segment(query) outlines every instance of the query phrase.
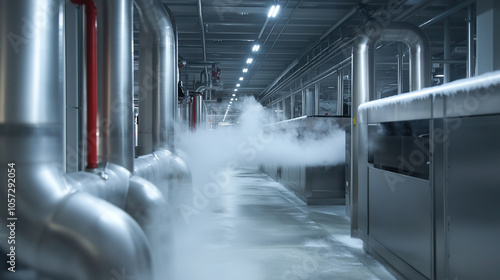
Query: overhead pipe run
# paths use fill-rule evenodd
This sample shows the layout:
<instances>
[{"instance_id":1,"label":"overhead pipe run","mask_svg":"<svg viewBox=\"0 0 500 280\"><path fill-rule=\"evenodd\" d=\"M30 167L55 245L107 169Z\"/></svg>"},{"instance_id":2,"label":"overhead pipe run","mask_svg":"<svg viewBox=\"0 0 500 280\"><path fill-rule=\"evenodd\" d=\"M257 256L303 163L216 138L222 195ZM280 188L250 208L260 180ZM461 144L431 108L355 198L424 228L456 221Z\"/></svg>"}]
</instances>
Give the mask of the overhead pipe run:
<instances>
[{"instance_id":1,"label":"overhead pipe run","mask_svg":"<svg viewBox=\"0 0 500 280\"><path fill-rule=\"evenodd\" d=\"M10 38L14 34L27 37L18 44L2 44L0 55L0 100L0 162L4 167L10 163L18 176L16 182L16 204L23 206L16 208L15 215L20 222L16 224L16 243L15 247L17 260L36 270L38 274L53 279L87 279L108 280L123 268L139 279L152 279L150 250L145 235L134 220L117 207L83 192L76 192L62 172L64 164L64 95L65 91L64 40L64 1L17 0L0 2L0 38ZM31 25L32 31L26 35L24 20L36 18L44 17L44 24ZM6 202L8 185L3 184L0 199ZM0 245L2 253L12 249L3 241ZM8 227L0 227L0 235L8 235ZM7 183L7 172L1 172L0 179ZM7 220L7 211L1 211L0 218Z\"/></svg>"},{"instance_id":2,"label":"overhead pipe run","mask_svg":"<svg viewBox=\"0 0 500 280\"><path fill-rule=\"evenodd\" d=\"M351 158L352 165L351 174L351 218L351 232L354 236L358 226L358 194L357 189L359 184L358 180L365 180L367 175L359 173L367 170L359 170L357 162L359 150L359 134L364 132L360 131L357 125L359 119L358 106L366 102L375 99L375 86L374 53L376 44L381 41L397 41L405 43L409 47L410 61L410 91L415 91L426 87L430 85L430 44L428 39L424 33L417 27L408 23L398 22L394 22L377 32L360 35L355 39L352 52L352 116L351 129L352 133Z\"/></svg>"}]
</instances>

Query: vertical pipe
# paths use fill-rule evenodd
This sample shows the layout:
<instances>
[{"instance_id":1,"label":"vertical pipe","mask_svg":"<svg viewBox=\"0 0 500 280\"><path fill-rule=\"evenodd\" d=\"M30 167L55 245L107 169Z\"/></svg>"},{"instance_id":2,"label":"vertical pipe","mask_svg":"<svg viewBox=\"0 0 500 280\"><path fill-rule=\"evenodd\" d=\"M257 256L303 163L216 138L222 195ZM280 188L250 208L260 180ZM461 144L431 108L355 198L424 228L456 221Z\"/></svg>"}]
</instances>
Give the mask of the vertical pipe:
<instances>
[{"instance_id":1,"label":"vertical pipe","mask_svg":"<svg viewBox=\"0 0 500 280\"><path fill-rule=\"evenodd\" d=\"M133 173L133 155L134 151L133 136L134 117L133 110L133 30L132 26L133 18L132 0L98 0L97 2L99 28L98 33L98 102L99 110L98 119L99 140L98 150L102 161L114 163L124 167Z\"/></svg>"},{"instance_id":2,"label":"vertical pipe","mask_svg":"<svg viewBox=\"0 0 500 280\"><path fill-rule=\"evenodd\" d=\"M145 155L154 152L153 139L153 114L152 110L153 106L153 97L154 93L153 91L156 87L156 81L152 65L153 53L152 35L151 33L144 24L141 24L139 47L139 68L138 72L139 96L139 142L138 155Z\"/></svg>"},{"instance_id":3,"label":"vertical pipe","mask_svg":"<svg viewBox=\"0 0 500 280\"><path fill-rule=\"evenodd\" d=\"M290 97L290 119L296 118L295 117L295 95L292 94Z\"/></svg>"},{"instance_id":4,"label":"vertical pipe","mask_svg":"<svg viewBox=\"0 0 500 280\"><path fill-rule=\"evenodd\" d=\"M393 22L380 31L369 35L361 35L356 38L354 42L352 57L352 116L351 129L352 133L351 146L352 151L351 156L351 186L350 191L351 213L351 234L355 235L357 230L361 229L366 232L368 219L366 209L368 201L367 193L366 170L364 167L365 162L362 156L365 152L364 146L366 139L366 126L364 131L358 124L360 117L358 110L359 105L374 98L374 82L375 78L374 63L374 47L377 42L381 40L390 41L401 41L408 45L410 50L410 91L414 91L428 86L430 82L430 51L429 40L419 28L409 23L397 22ZM360 209L364 211L357 211Z\"/></svg>"},{"instance_id":5,"label":"vertical pipe","mask_svg":"<svg viewBox=\"0 0 500 280\"><path fill-rule=\"evenodd\" d=\"M344 71L340 70L337 75L337 114L338 116L342 116L343 114L343 85L344 87L343 78L343 72Z\"/></svg>"},{"instance_id":6,"label":"vertical pipe","mask_svg":"<svg viewBox=\"0 0 500 280\"><path fill-rule=\"evenodd\" d=\"M307 104L305 103L307 103L306 98L307 93L307 89L302 89L302 97L301 101L302 99L301 108L301 116L303 116L307 115L307 111L306 108Z\"/></svg>"},{"instance_id":7,"label":"vertical pipe","mask_svg":"<svg viewBox=\"0 0 500 280\"><path fill-rule=\"evenodd\" d=\"M86 39L87 57L86 55L87 63L87 98L87 169L93 169L97 168L97 29L96 25L97 15L96 5L91 0L86 3Z\"/></svg>"},{"instance_id":8,"label":"vertical pipe","mask_svg":"<svg viewBox=\"0 0 500 280\"><path fill-rule=\"evenodd\" d=\"M443 57L445 61L443 66L444 70L443 75L444 73L444 83L446 83L450 82L450 64L446 62L446 61L450 59L450 26L449 17L447 17L444 22L444 41L443 39L444 47L443 51L444 53L444 57Z\"/></svg>"},{"instance_id":9,"label":"vertical pipe","mask_svg":"<svg viewBox=\"0 0 500 280\"><path fill-rule=\"evenodd\" d=\"M467 77L471 77L475 75L475 62L474 57L475 51L474 36L474 32L475 28L474 24L473 5L469 5L468 8L467 22L468 28L468 35L467 44L468 48L467 57Z\"/></svg>"},{"instance_id":10,"label":"vertical pipe","mask_svg":"<svg viewBox=\"0 0 500 280\"><path fill-rule=\"evenodd\" d=\"M398 81L398 95L403 93L404 89L403 80L403 69L404 65L403 50L403 46L400 42L398 45L398 77L397 75Z\"/></svg>"},{"instance_id":11,"label":"vertical pipe","mask_svg":"<svg viewBox=\"0 0 500 280\"><path fill-rule=\"evenodd\" d=\"M319 111L320 93L320 82L316 82L318 83L315 83L314 102L314 115L319 115Z\"/></svg>"}]
</instances>

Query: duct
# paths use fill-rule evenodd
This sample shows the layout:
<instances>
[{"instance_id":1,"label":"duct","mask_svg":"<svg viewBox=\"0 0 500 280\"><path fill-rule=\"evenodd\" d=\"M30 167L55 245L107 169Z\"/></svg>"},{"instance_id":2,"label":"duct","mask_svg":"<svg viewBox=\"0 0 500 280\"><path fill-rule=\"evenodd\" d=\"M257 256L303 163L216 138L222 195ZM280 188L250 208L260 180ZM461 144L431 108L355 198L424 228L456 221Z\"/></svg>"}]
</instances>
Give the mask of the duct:
<instances>
[{"instance_id":1,"label":"duct","mask_svg":"<svg viewBox=\"0 0 500 280\"><path fill-rule=\"evenodd\" d=\"M155 150L164 147L170 147L173 143L173 129L177 108L177 83L175 82L176 76L177 60L175 57L175 31L170 17L161 3L156 0L135 0L135 4L140 15L141 21L153 35L149 38L152 40L151 44L154 48L152 52L153 55L152 60L155 64L152 71L157 85L153 91L153 120L153 145Z\"/></svg>"},{"instance_id":2,"label":"duct","mask_svg":"<svg viewBox=\"0 0 500 280\"><path fill-rule=\"evenodd\" d=\"M410 91L415 91L423 88L429 86L430 81L430 64L429 41L423 32L417 27L408 23L395 22L390 24L379 32L371 34L371 36L363 35L356 37L352 53L352 115L353 119L352 124L352 145L351 162L352 162L350 199L351 211L351 232L354 236L358 228L358 194L357 190L358 184L358 178L362 178L362 174L358 174L358 154L359 136L360 132L356 123L359 119L358 106L370 100L374 99L375 94L374 79L375 81L374 60L374 52L377 42L382 41L400 41L408 45L410 52Z\"/></svg>"},{"instance_id":3,"label":"duct","mask_svg":"<svg viewBox=\"0 0 500 280\"><path fill-rule=\"evenodd\" d=\"M133 171L134 145L133 131L134 125L133 102L133 53L132 49L133 33L132 23L133 15L132 2L128 0L96 0L98 15L98 106L98 125L99 135L98 142L100 162L111 162L124 167L131 172Z\"/></svg>"},{"instance_id":4,"label":"duct","mask_svg":"<svg viewBox=\"0 0 500 280\"><path fill-rule=\"evenodd\" d=\"M16 257L18 262L23 262L43 275L53 279L89 279L108 280L124 268L138 279L151 279L151 257L146 237L135 221L118 208L102 200L82 192L75 192L63 174L64 164L64 92L65 88L64 49L64 1L17 0L19 1L0 1L0 37L14 39L0 41L0 76L2 80L0 86L0 163L4 166L15 161L16 208L14 217L23 222L16 223ZM0 196L1 201L7 201L8 184L2 184ZM25 19L44 18L44 24L26 25ZM0 180L8 182L7 172L0 172ZM1 252L9 250L6 243L0 242ZM7 221L7 211L2 211L0 215L1 220ZM0 227L0 234L8 236L7 227Z\"/></svg>"}]
</instances>

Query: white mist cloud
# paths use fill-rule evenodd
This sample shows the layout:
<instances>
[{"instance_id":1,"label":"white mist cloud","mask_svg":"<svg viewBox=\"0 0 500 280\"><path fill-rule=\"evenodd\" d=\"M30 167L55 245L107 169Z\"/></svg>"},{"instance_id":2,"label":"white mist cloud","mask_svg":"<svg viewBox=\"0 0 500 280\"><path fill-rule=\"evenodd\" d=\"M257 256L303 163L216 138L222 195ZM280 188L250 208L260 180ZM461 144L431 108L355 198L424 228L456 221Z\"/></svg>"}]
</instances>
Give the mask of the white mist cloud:
<instances>
[{"instance_id":1,"label":"white mist cloud","mask_svg":"<svg viewBox=\"0 0 500 280\"><path fill-rule=\"evenodd\" d=\"M176 146L183 150L187 156L187 160L192 170L195 182L201 183L206 176L208 169L215 171L219 168L223 168L229 161L236 161L241 166L252 166L269 164L290 165L326 165L342 163L345 159L345 134L340 128L332 126L329 121L320 119L313 123L308 127L281 129L272 124L276 122L272 114L253 98L243 98L234 107L241 112L238 125L222 127L214 130L200 129L178 133ZM287 124L293 126L295 122ZM280 123L280 127L285 124Z\"/></svg>"},{"instance_id":2,"label":"white mist cloud","mask_svg":"<svg viewBox=\"0 0 500 280\"><path fill-rule=\"evenodd\" d=\"M220 200L224 200L224 193L231 189L229 165L246 167L269 164L292 165L326 165L342 163L345 157L345 135L343 131L325 121L316 121L305 127L283 129L272 124L276 122L272 113L267 110L253 98L243 98L233 105L241 113L238 125L221 127L213 130L203 129L178 131L176 137L176 147L182 151L182 155L191 169L193 180L193 188L181 199L179 209L180 216L173 228L174 234L174 242L172 248L172 261L168 267L162 267L160 274L172 276L168 279L183 280L266 279L259 266L260 261L254 256L242 254L235 257L230 248L212 248L213 241L224 227L220 228L218 220L213 221L212 213ZM214 222L217 229L214 233Z\"/></svg>"}]
</instances>

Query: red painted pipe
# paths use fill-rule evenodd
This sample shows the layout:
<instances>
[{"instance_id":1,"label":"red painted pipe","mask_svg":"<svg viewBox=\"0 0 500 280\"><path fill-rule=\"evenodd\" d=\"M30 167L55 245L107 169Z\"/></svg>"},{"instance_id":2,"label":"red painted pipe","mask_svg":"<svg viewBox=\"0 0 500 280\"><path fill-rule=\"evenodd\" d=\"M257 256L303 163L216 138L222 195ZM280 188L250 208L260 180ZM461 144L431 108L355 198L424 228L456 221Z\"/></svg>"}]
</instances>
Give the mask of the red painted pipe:
<instances>
[{"instance_id":1,"label":"red painted pipe","mask_svg":"<svg viewBox=\"0 0 500 280\"><path fill-rule=\"evenodd\" d=\"M92 0L70 0L77 5L85 5L86 11L86 39L87 89L87 169L93 169L97 168L97 22L97 8Z\"/></svg>"}]
</instances>

